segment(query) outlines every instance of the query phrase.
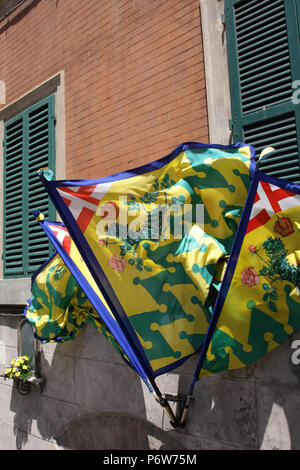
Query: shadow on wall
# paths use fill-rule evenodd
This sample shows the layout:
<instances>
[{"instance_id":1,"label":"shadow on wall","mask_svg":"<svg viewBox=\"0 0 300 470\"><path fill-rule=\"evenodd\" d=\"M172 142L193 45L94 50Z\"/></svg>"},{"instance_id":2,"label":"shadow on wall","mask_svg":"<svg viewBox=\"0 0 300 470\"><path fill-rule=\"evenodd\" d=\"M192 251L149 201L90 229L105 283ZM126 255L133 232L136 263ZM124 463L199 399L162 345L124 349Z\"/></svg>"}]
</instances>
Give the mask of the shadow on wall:
<instances>
[{"instance_id":1,"label":"shadow on wall","mask_svg":"<svg viewBox=\"0 0 300 470\"><path fill-rule=\"evenodd\" d=\"M139 378L122 360L102 336L91 327L86 327L73 342L57 345L43 354L42 375L48 380L42 395L34 388L29 395L21 396L14 387L11 396L10 410L14 412L14 431L17 449L43 447L48 441L59 448L74 449L117 449L121 450L156 449L177 450L196 449L300 449L299 369L292 366L287 359L291 349L286 345L279 347L250 367L231 373L225 372L203 379L196 384L193 402L189 410L185 429L170 428L168 418L162 417L160 408L152 396L147 399ZM161 388L162 392L170 393L175 391L166 388L173 382L178 384L178 393L187 393L195 363L193 358L190 364L186 364L172 373L161 377L164 384Z\"/></svg>"},{"instance_id":2,"label":"shadow on wall","mask_svg":"<svg viewBox=\"0 0 300 470\"><path fill-rule=\"evenodd\" d=\"M84 416L74 420L69 423L55 436L55 442L64 449L101 450L146 450L150 449L165 450L181 450L185 449L180 442L177 442L170 433L164 431L146 420L129 415L110 412Z\"/></svg>"},{"instance_id":3,"label":"shadow on wall","mask_svg":"<svg viewBox=\"0 0 300 470\"><path fill-rule=\"evenodd\" d=\"M269 353L253 364L244 368L233 371L226 371L203 379L196 384L193 402L189 411L189 418L184 431L190 434L201 436L202 449L239 449L296 450L300 449L300 411L299 407L300 393L300 366L293 366L290 361L291 351L290 343L293 338L289 338L286 342ZM180 375L179 394L187 390L186 376Z\"/></svg>"},{"instance_id":4,"label":"shadow on wall","mask_svg":"<svg viewBox=\"0 0 300 470\"><path fill-rule=\"evenodd\" d=\"M40 408L40 404L36 394L32 392L28 395L20 395L15 385L14 384L11 395L11 405L10 409L15 413L13 421L13 430L15 438L15 445L17 450L20 450L26 447L30 435L38 430L38 434L44 437L44 439L48 439L47 426L46 421L40 417L42 417ZM34 427L36 431L33 431Z\"/></svg>"},{"instance_id":5,"label":"shadow on wall","mask_svg":"<svg viewBox=\"0 0 300 470\"><path fill-rule=\"evenodd\" d=\"M119 412L99 411L92 413L89 408L55 400L47 396L47 387L42 396L33 389L30 394L21 396L15 387L12 391L11 402L11 411L15 412L14 421L14 432L17 449L31 448L36 444L27 441L32 440L32 435L54 443L60 448L67 449L88 450L122 449L142 450L155 449L178 450L186 449L182 444L176 441L170 432L165 431L144 419L133 415ZM140 381L135 379L134 386L130 385L133 400L137 402L142 406L144 397ZM116 377L114 395L116 395L119 402L118 408L122 408L122 394L118 394L118 377ZM106 404L110 404L111 400L109 395L106 395ZM63 387L62 383L56 383L57 388ZM91 389L91 382L86 385ZM104 391L99 390L101 397ZM51 367L55 367L54 361ZM74 419L74 415L80 415Z\"/></svg>"},{"instance_id":6,"label":"shadow on wall","mask_svg":"<svg viewBox=\"0 0 300 470\"><path fill-rule=\"evenodd\" d=\"M186 449L171 433L147 421L143 387L139 376L128 367L107 341L93 327L86 325L79 336L70 343L46 345L41 358L41 371L47 382L42 394L32 385L30 394L20 395L14 385L11 395L10 409L14 414L13 428L17 449L49 448L49 441L54 449L56 443L60 448L81 449L174 449ZM161 409L152 396L148 394L153 407L157 407L161 419L157 421L162 423Z\"/></svg>"}]
</instances>

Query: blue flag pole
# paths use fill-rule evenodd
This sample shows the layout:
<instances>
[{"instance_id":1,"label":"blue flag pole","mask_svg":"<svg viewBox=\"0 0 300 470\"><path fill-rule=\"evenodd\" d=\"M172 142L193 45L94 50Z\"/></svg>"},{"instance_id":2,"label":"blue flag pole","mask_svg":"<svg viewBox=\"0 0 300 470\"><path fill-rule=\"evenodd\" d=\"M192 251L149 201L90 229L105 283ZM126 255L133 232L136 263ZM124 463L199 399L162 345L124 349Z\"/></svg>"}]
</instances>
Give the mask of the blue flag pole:
<instances>
[{"instance_id":1,"label":"blue flag pole","mask_svg":"<svg viewBox=\"0 0 300 470\"><path fill-rule=\"evenodd\" d=\"M219 292L217 296L212 315L204 341L201 349L200 354L192 380L184 407L183 408L179 422L181 426L184 426L187 412L191 402L195 385L199 378L208 349L226 298L237 263L239 256L245 233L252 208L252 206L256 193L257 187L259 180L259 175L257 171L255 171L251 182L246 201L238 228L234 240L231 253L228 262L222 282Z\"/></svg>"},{"instance_id":2,"label":"blue flag pole","mask_svg":"<svg viewBox=\"0 0 300 470\"><path fill-rule=\"evenodd\" d=\"M105 306L87 282L81 272L69 256L48 227L51 222L46 221L43 215L38 211L34 211L33 215L39 223L53 245L57 252L61 257L70 271L89 299L100 317L104 322L113 336L115 337L130 360L133 368L140 376L147 386L149 390L168 416L170 420L170 424L175 428L179 425L167 399L164 398L153 377L147 374L147 369L143 368L143 363L137 353L132 347L129 341L128 335L123 331L118 322L113 322ZM57 222L52 222L53 224L57 224Z\"/></svg>"}]
</instances>

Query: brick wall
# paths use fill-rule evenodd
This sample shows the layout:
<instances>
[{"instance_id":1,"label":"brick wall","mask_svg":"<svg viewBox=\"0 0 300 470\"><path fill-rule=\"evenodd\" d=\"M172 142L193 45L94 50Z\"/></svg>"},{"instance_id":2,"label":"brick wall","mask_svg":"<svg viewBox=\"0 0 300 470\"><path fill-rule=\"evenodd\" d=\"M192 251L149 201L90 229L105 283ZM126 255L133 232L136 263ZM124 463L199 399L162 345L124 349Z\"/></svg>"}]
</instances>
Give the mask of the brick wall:
<instances>
[{"instance_id":1,"label":"brick wall","mask_svg":"<svg viewBox=\"0 0 300 470\"><path fill-rule=\"evenodd\" d=\"M0 79L6 82L6 104L10 103L63 69L65 73L66 133L66 176L70 178L103 176L134 167L164 156L182 142L189 141L208 142L208 128L199 4L198 0L35 0L22 12L15 12L8 25L6 20L0 24Z\"/></svg>"}]
</instances>

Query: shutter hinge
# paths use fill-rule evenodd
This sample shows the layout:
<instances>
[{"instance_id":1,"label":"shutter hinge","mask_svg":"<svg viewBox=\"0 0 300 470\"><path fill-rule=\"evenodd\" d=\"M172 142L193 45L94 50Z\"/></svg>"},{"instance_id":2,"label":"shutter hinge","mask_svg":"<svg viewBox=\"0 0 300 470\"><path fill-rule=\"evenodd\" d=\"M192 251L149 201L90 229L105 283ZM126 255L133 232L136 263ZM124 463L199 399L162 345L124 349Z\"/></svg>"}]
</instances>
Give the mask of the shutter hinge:
<instances>
[{"instance_id":1,"label":"shutter hinge","mask_svg":"<svg viewBox=\"0 0 300 470\"><path fill-rule=\"evenodd\" d=\"M229 119L229 128L232 132L233 128L233 120L231 119Z\"/></svg>"},{"instance_id":2,"label":"shutter hinge","mask_svg":"<svg viewBox=\"0 0 300 470\"><path fill-rule=\"evenodd\" d=\"M221 21L224 26L226 26L226 18L224 13L222 13L221 16Z\"/></svg>"},{"instance_id":3,"label":"shutter hinge","mask_svg":"<svg viewBox=\"0 0 300 470\"><path fill-rule=\"evenodd\" d=\"M57 120L56 114L54 113L53 112L52 117L54 124L56 124Z\"/></svg>"},{"instance_id":4,"label":"shutter hinge","mask_svg":"<svg viewBox=\"0 0 300 470\"><path fill-rule=\"evenodd\" d=\"M3 261L4 259L4 253L2 253L1 258Z\"/></svg>"}]
</instances>

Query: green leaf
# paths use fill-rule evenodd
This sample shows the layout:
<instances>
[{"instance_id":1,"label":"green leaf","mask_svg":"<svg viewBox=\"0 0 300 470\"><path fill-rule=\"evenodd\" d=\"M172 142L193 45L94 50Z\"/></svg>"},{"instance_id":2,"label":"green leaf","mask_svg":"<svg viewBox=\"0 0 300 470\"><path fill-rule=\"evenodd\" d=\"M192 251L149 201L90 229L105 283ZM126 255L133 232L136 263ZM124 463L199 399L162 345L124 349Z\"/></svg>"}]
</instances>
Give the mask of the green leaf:
<instances>
[{"instance_id":1,"label":"green leaf","mask_svg":"<svg viewBox=\"0 0 300 470\"><path fill-rule=\"evenodd\" d=\"M159 188L159 182L157 177L155 180L155 183L153 185L154 190L157 191Z\"/></svg>"},{"instance_id":2,"label":"green leaf","mask_svg":"<svg viewBox=\"0 0 300 470\"><path fill-rule=\"evenodd\" d=\"M269 289L270 291L270 288L268 284L264 283L262 286L264 290L268 291Z\"/></svg>"},{"instance_id":3,"label":"green leaf","mask_svg":"<svg viewBox=\"0 0 300 470\"><path fill-rule=\"evenodd\" d=\"M270 299L275 300L279 299L278 298L278 294L274 291L273 290L270 294Z\"/></svg>"},{"instance_id":4,"label":"green leaf","mask_svg":"<svg viewBox=\"0 0 300 470\"><path fill-rule=\"evenodd\" d=\"M263 301L267 301L269 297L269 294L267 293L266 292L263 296Z\"/></svg>"},{"instance_id":5,"label":"green leaf","mask_svg":"<svg viewBox=\"0 0 300 470\"><path fill-rule=\"evenodd\" d=\"M142 266L138 265L137 263L135 267L137 268L135 269L139 269L137 270L141 271L143 270Z\"/></svg>"},{"instance_id":6,"label":"green leaf","mask_svg":"<svg viewBox=\"0 0 300 470\"><path fill-rule=\"evenodd\" d=\"M135 264L135 260L133 259L129 259L128 262L130 265L134 265Z\"/></svg>"},{"instance_id":7,"label":"green leaf","mask_svg":"<svg viewBox=\"0 0 300 470\"><path fill-rule=\"evenodd\" d=\"M259 272L260 275L264 275L263 276L268 274L268 271L266 267L264 265L263 267Z\"/></svg>"},{"instance_id":8,"label":"green leaf","mask_svg":"<svg viewBox=\"0 0 300 470\"><path fill-rule=\"evenodd\" d=\"M274 302L270 301L269 303L268 301L268 308L273 312L277 312L278 310L276 304Z\"/></svg>"},{"instance_id":9,"label":"green leaf","mask_svg":"<svg viewBox=\"0 0 300 470\"><path fill-rule=\"evenodd\" d=\"M144 266L145 271L149 272L153 270L152 269L151 267L146 265L147 266Z\"/></svg>"}]
</instances>

